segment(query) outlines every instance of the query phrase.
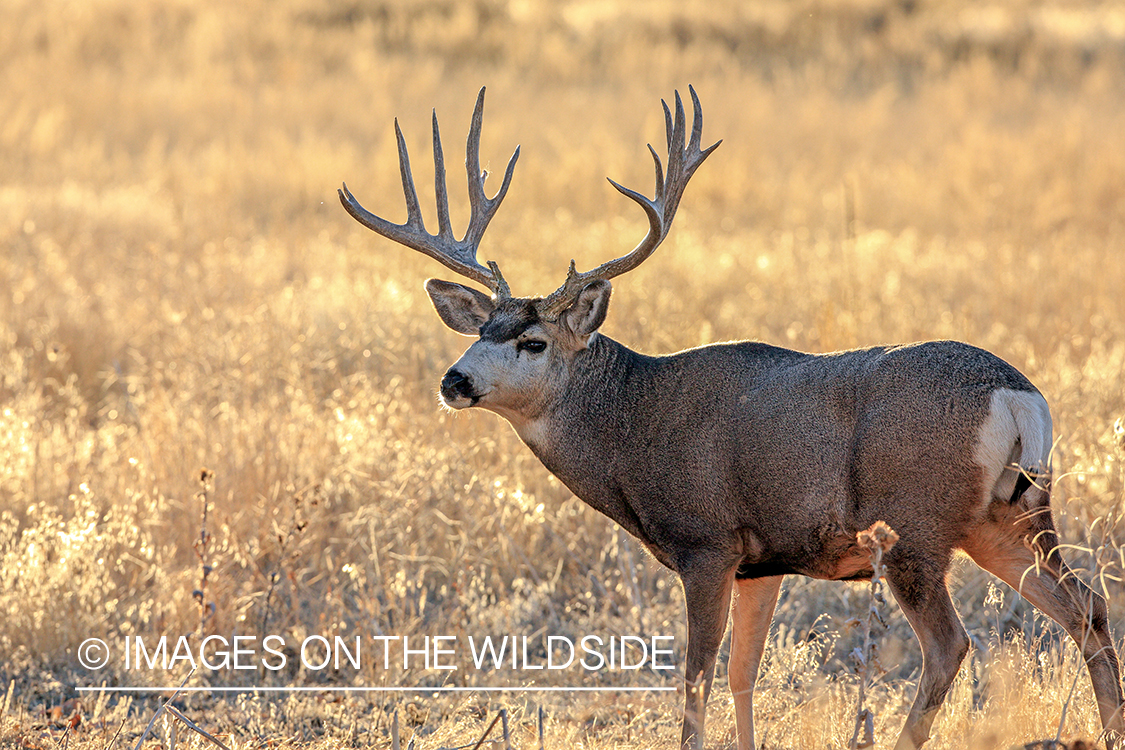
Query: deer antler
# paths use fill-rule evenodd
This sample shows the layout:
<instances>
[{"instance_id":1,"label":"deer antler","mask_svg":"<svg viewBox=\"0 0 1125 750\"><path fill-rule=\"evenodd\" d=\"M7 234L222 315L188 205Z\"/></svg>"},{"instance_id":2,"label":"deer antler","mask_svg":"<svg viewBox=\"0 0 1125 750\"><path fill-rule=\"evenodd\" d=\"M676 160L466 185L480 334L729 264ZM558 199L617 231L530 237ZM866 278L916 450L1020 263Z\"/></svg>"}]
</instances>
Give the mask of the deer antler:
<instances>
[{"instance_id":1,"label":"deer antler","mask_svg":"<svg viewBox=\"0 0 1125 750\"><path fill-rule=\"evenodd\" d=\"M480 170L479 148L485 90L482 86L477 98L466 146L466 164L471 212L469 224L464 237L458 240L454 237L450 223L444 163L436 110L433 115L433 145L435 169L435 188L438 217L438 233L433 235L426 231L412 177L406 145L396 118L395 125L401 174L408 215L406 223L395 224L373 214L361 206L345 185L338 192L342 204L351 216L368 228L392 240L430 256L455 272L486 286L497 299L511 297L510 290L495 261L487 261L487 269L477 261L477 249L484 232L507 192L520 151L517 146L507 166L501 187L493 198L487 198L484 192L485 173Z\"/></svg>"},{"instance_id":2,"label":"deer antler","mask_svg":"<svg viewBox=\"0 0 1125 750\"><path fill-rule=\"evenodd\" d=\"M572 303L587 284L595 280L613 278L635 268L647 259L666 237L684 190L693 173L721 142L717 142L704 150L700 149L702 129L702 110L696 91L688 86L693 105L693 125L690 139L685 147L685 115L679 92L675 94L675 120L663 99L668 147L668 167L666 177L659 157L650 144L648 148L655 162L656 190L654 199L650 199L609 179L610 183L619 191L640 205L649 218L650 228L643 240L629 253L586 272L577 272L572 259L566 280L560 288L536 304L540 315L549 320L555 319Z\"/></svg>"}]
</instances>

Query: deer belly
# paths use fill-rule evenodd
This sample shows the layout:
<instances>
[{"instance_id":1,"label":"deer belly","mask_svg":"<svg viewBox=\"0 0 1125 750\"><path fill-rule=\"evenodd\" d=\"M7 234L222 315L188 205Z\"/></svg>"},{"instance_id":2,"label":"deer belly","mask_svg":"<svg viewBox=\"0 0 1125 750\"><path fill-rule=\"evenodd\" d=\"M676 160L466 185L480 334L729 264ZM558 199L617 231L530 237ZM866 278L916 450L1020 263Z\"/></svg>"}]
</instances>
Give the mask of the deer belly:
<instances>
[{"instance_id":1,"label":"deer belly","mask_svg":"<svg viewBox=\"0 0 1125 750\"><path fill-rule=\"evenodd\" d=\"M844 532L834 524L815 530L810 536L797 543L771 548L760 542L753 534L745 530L742 537L754 539L755 544L747 544L744 540L744 548L749 552L742 560L736 571L736 579L748 579L790 574L799 574L823 580L867 580L873 575L869 552L857 544L855 535Z\"/></svg>"}]
</instances>

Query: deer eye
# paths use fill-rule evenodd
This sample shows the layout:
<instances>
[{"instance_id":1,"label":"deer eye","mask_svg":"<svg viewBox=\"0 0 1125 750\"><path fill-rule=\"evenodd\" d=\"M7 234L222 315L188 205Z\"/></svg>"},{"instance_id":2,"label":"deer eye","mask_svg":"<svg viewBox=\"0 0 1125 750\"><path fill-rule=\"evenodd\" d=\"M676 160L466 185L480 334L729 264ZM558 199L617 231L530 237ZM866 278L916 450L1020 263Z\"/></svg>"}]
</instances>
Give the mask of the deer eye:
<instances>
[{"instance_id":1,"label":"deer eye","mask_svg":"<svg viewBox=\"0 0 1125 750\"><path fill-rule=\"evenodd\" d=\"M534 354L541 353L547 348L547 344L545 341L532 339L530 340L520 341L517 345L517 352L522 351L527 351Z\"/></svg>"}]
</instances>

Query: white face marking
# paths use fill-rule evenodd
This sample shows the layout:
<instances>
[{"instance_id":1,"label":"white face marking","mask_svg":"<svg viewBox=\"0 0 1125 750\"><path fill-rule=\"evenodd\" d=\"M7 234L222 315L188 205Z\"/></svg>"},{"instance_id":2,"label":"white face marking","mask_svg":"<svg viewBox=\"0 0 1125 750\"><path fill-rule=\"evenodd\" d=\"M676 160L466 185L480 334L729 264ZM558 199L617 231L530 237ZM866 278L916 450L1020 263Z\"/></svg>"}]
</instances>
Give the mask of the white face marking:
<instances>
[{"instance_id":1,"label":"white face marking","mask_svg":"<svg viewBox=\"0 0 1125 750\"><path fill-rule=\"evenodd\" d=\"M545 420L535 419L517 424L513 422L518 435L525 444L532 447L541 446L547 444L547 433Z\"/></svg>"},{"instance_id":2,"label":"white face marking","mask_svg":"<svg viewBox=\"0 0 1125 750\"><path fill-rule=\"evenodd\" d=\"M984 471L984 493L983 502L986 507L993 497L1008 499L1015 488L1019 473L1012 465L1018 462L1020 467L1036 473L1049 471L1052 440L1052 424L1048 405L1042 396L1036 392L999 389L993 392L988 416L980 428L973 458Z\"/></svg>"},{"instance_id":3,"label":"white face marking","mask_svg":"<svg viewBox=\"0 0 1125 750\"><path fill-rule=\"evenodd\" d=\"M551 373L560 367L552 351L553 342L539 326L531 326L515 339L502 342L479 340L472 345L452 367L469 378L472 388L472 397L448 399L443 396L443 403L456 410L476 405L498 413L517 425L533 418L544 403L553 381ZM537 342L543 342L546 347L539 351Z\"/></svg>"}]
</instances>

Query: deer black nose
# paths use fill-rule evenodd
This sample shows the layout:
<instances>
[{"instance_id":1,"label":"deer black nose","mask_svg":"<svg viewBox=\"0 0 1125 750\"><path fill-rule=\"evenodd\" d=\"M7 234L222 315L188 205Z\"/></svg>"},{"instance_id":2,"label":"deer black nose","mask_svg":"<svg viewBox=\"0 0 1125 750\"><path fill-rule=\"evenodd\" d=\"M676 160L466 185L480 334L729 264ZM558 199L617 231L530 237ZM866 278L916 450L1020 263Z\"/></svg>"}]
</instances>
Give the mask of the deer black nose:
<instances>
[{"instance_id":1,"label":"deer black nose","mask_svg":"<svg viewBox=\"0 0 1125 750\"><path fill-rule=\"evenodd\" d=\"M452 367L442 378L440 389L442 396L447 399L455 400L459 398L472 398L472 384L470 378L460 371Z\"/></svg>"}]
</instances>

